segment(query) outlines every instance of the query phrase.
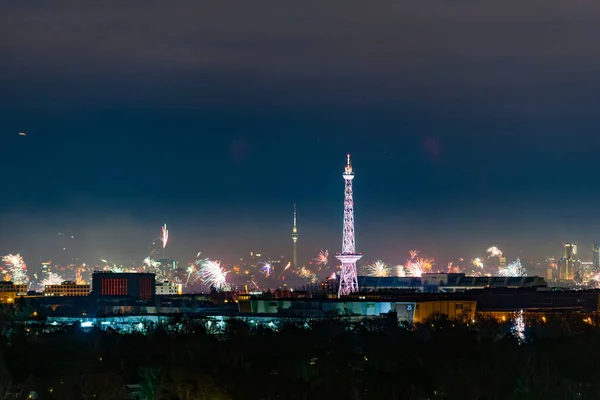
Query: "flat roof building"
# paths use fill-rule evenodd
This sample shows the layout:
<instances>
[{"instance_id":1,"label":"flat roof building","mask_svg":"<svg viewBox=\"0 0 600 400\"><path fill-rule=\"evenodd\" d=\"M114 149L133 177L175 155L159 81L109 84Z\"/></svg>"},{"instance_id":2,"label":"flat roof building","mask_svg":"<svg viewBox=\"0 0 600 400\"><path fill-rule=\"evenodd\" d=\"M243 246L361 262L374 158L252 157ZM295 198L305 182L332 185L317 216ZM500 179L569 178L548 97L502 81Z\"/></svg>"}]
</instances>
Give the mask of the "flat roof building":
<instances>
[{"instance_id":1,"label":"flat roof building","mask_svg":"<svg viewBox=\"0 0 600 400\"><path fill-rule=\"evenodd\" d=\"M330 316L353 317L372 317L393 316L400 322L420 322L436 314L445 314L451 319L473 319L476 311L476 301L462 299L440 300L422 299L425 301L400 301L380 299L367 299L357 292L352 299L287 299L265 298L252 298L245 300L240 299L238 303L239 311L243 313L264 314L276 315L280 317L319 317Z\"/></svg>"},{"instance_id":2,"label":"flat roof building","mask_svg":"<svg viewBox=\"0 0 600 400\"><path fill-rule=\"evenodd\" d=\"M155 281L155 274L149 273L124 273L102 272L94 272L92 278L92 295L96 297L117 297L126 298L134 300L150 301L154 300L156 288Z\"/></svg>"},{"instance_id":3,"label":"flat roof building","mask_svg":"<svg viewBox=\"0 0 600 400\"><path fill-rule=\"evenodd\" d=\"M433 274L424 274L420 277L382 277L360 276L358 278L359 287L361 291L367 291L389 289L429 292L459 292L469 290L487 288L528 288L547 287L547 284L543 277L532 276L522 277L500 277L498 276L484 277L467 276L463 273L435 273Z\"/></svg>"},{"instance_id":4,"label":"flat roof building","mask_svg":"<svg viewBox=\"0 0 600 400\"><path fill-rule=\"evenodd\" d=\"M88 284L77 284L74 282L66 281L59 285L45 285L44 290L44 296L89 296L91 286Z\"/></svg>"}]
</instances>

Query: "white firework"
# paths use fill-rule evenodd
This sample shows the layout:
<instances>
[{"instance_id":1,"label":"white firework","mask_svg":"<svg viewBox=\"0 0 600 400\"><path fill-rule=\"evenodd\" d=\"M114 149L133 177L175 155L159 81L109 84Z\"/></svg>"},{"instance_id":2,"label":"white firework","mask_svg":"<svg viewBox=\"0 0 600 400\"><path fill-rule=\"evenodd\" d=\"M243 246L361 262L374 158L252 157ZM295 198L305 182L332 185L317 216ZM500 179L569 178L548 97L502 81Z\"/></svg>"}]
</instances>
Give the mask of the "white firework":
<instances>
[{"instance_id":1,"label":"white firework","mask_svg":"<svg viewBox=\"0 0 600 400\"><path fill-rule=\"evenodd\" d=\"M489 254L488 258L495 257L502 257L503 253L498 247L494 246L491 247L487 249L487 253Z\"/></svg>"},{"instance_id":2,"label":"white firework","mask_svg":"<svg viewBox=\"0 0 600 400\"><path fill-rule=\"evenodd\" d=\"M11 281L15 284L26 284L29 279L27 275L27 267L22 258L20 254L13 255L9 254L2 258L3 262L7 265L11 276Z\"/></svg>"},{"instance_id":3,"label":"white firework","mask_svg":"<svg viewBox=\"0 0 600 400\"><path fill-rule=\"evenodd\" d=\"M380 277L385 277L389 276L391 271L388 267L383 261L379 260L375 261L372 265L367 266L369 272L368 273L369 276Z\"/></svg>"},{"instance_id":4,"label":"white firework","mask_svg":"<svg viewBox=\"0 0 600 400\"><path fill-rule=\"evenodd\" d=\"M513 322L513 326L511 328L512 333L519 343L520 344L522 344L525 340L525 326L523 314L523 310L521 310L517 312Z\"/></svg>"},{"instance_id":5,"label":"white firework","mask_svg":"<svg viewBox=\"0 0 600 400\"><path fill-rule=\"evenodd\" d=\"M162 235L160 239L162 246L163 250L166 246L169 238L169 232L165 223L162 228Z\"/></svg>"},{"instance_id":6,"label":"white firework","mask_svg":"<svg viewBox=\"0 0 600 400\"><path fill-rule=\"evenodd\" d=\"M187 277L185 285L186 285L186 287L189 282L191 275L197 272L195 266L192 264L191 264L187 267L186 271L187 273Z\"/></svg>"},{"instance_id":7,"label":"white firework","mask_svg":"<svg viewBox=\"0 0 600 400\"><path fill-rule=\"evenodd\" d=\"M405 276L412 277L421 277L424 271L423 270L422 266L419 262L409 261L405 266Z\"/></svg>"},{"instance_id":8,"label":"white firework","mask_svg":"<svg viewBox=\"0 0 600 400\"><path fill-rule=\"evenodd\" d=\"M518 259L510 263L506 267L502 267L498 269L498 275L504 277L519 277L526 276L526 272L525 268L521 264L520 258L516 258Z\"/></svg>"},{"instance_id":9,"label":"white firework","mask_svg":"<svg viewBox=\"0 0 600 400\"><path fill-rule=\"evenodd\" d=\"M226 276L228 272L221 265L220 261L206 259L196 261L196 265L199 265L199 269L196 275L197 279L201 279L204 284L210 287L214 287L218 291L228 291L232 289L226 281Z\"/></svg>"},{"instance_id":10,"label":"white firework","mask_svg":"<svg viewBox=\"0 0 600 400\"><path fill-rule=\"evenodd\" d=\"M57 274L58 273L49 272L46 278L41 281L40 285L43 290L45 286L50 285L59 285L63 283L64 281L63 277Z\"/></svg>"},{"instance_id":11,"label":"white firework","mask_svg":"<svg viewBox=\"0 0 600 400\"><path fill-rule=\"evenodd\" d=\"M146 257L143 261L144 264L151 268L156 268L156 267L160 266L160 262L154 260L150 257Z\"/></svg>"},{"instance_id":12,"label":"white firework","mask_svg":"<svg viewBox=\"0 0 600 400\"><path fill-rule=\"evenodd\" d=\"M481 268L483 269L484 267L483 260L482 262L481 258L476 258L471 260L471 264L476 267Z\"/></svg>"},{"instance_id":13,"label":"white firework","mask_svg":"<svg viewBox=\"0 0 600 400\"><path fill-rule=\"evenodd\" d=\"M265 274L266 277L269 277L273 271L273 268L271 264L265 261L262 262L258 264L262 265L261 266L260 271Z\"/></svg>"},{"instance_id":14,"label":"white firework","mask_svg":"<svg viewBox=\"0 0 600 400\"><path fill-rule=\"evenodd\" d=\"M404 265L398 265L395 267L396 271L396 276L399 277L404 277L406 276L406 272L405 267Z\"/></svg>"}]
</instances>

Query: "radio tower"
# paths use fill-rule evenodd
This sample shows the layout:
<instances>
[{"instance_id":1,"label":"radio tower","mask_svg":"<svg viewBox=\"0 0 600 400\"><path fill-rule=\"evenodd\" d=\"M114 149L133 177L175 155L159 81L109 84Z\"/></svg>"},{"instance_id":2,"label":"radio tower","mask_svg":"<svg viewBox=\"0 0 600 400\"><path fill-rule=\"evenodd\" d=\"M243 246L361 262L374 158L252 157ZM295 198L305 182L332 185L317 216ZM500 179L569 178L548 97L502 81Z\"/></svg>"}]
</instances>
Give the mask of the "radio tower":
<instances>
[{"instance_id":1,"label":"radio tower","mask_svg":"<svg viewBox=\"0 0 600 400\"><path fill-rule=\"evenodd\" d=\"M298 232L296 222L296 204L294 204L293 223L292 235L293 245L293 268L297 268L297 248Z\"/></svg>"},{"instance_id":2,"label":"radio tower","mask_svg":"<svg viewBox=\"0 0 600 400\"><path fill-rule=\"evenodd\" d=\"M343 176L345 183L344 216L343 227L343 237L342 250L341 254L336 254L336 258L340 260L342 263L338 296L339 297L358 291L356 262L362 257L362 254L356 254L355 249L354 216L354 208L352 183L354 176L350 160L350 153L347 156L347 164Z\"/></svg>"}]
</instances>

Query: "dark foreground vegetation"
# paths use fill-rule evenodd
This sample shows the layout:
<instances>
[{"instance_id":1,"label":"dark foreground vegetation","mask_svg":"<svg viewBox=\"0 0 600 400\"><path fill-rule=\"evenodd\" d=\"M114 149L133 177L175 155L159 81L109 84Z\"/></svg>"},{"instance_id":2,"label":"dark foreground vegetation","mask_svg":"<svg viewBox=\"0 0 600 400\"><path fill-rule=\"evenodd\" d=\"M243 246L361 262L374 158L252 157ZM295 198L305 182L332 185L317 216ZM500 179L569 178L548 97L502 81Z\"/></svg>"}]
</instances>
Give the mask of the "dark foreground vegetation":
<instances>
[{"instance_id":1,"label":"dark foreground vegetation","mask_svg":"<svg viewBox=\"0 0 600 400\"><path fill-rule=\"evenodd\" d=\"M510 332L510 322L500 323L490 318L479 318L476 323L451 321L440 316L416 327L399 327L391 318L359 323L331 320L316 322L308 329L290 323L277 331L256 329L252 330L242 323L230 323L222 335L208 334L198 322L184 322L176 334L160 329L149 335L131 334L93 330L86 332L74 327L48 333L42 328L25 328L19 324L5 325L0 348L0 400L33 398L46 399L163 399L167 400L284 399L318 400L351 399L600 399L600 334L595 321L576 314L528 321L526 343L520 344Z\"/></svg>"}]
</instances>

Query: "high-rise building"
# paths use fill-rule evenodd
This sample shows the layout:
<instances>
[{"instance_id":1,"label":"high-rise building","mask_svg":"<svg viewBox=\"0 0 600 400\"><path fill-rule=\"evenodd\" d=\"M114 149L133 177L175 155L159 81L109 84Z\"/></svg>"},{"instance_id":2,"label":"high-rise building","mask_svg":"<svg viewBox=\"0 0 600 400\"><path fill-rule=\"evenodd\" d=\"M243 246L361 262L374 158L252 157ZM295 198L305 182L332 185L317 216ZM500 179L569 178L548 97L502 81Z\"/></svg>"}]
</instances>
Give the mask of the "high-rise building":
<instances>
[{"instance_id":1,"label":"high-rise building","mask_svg":"<svg viewBox=\"0 0 600 400\"><path fill-rule=\"evenodd\" d=\"M565 281L571 281L574 279L576 270L579 268L580 264L577 258L577 244L571 243L564 243L564 253L563 257L559 261L558 269L559 275L559 279Z\"/></svg>"},{"instance_id":2,"label":"high-rise building","mask_svg":"<svg viewBox=\"0 0 600 400\"><path fill-rule=\"evenodd\" d=\"M296 204L294 204L293 221L292 235L293 247L293 256L292 258L293 268L297 268L297 244L298 238L297 221L296 208Z\"/></svg>"},{"instance_id":3,"label":"high-rise building","mask_svg":"<svg viewBox=\"0 0 600 400\"><path fill-rule=\"evenodd\" d=\"M506 257L502 256L498 257L498 268L501 269L502 269L506 268L507 262L507 261Z\"/></svg>"},{"instance_id":4,"label":"high-rise building","mask_svg":"<svg viewBox=\"0 0 600 400\"><path fill-rule=\"evenodd\" d=\"M592 258L594 272L598 272L600 269L600 245L598 244L594 244L593 247L593 260Z\"/></svg>"},{"instance_id":5,"label":"high-rise building","mask_svg":"<svg viewBox=\"0 0 600 400\"><path fill-rule=\"evenodd\" d=\"M341 254L336 254L336 258L342 262L340 277L340 283L338 296L348 295L351 293L358 291L358 284L356 263L362 256L362 254L357 254L355 250L354 212L353 193L353 183L354 175L350 160L350 153L347 156L347 164L344 171L343 176L345 183L344 212L342 250Z\"/></svg>"}]
</instances>

